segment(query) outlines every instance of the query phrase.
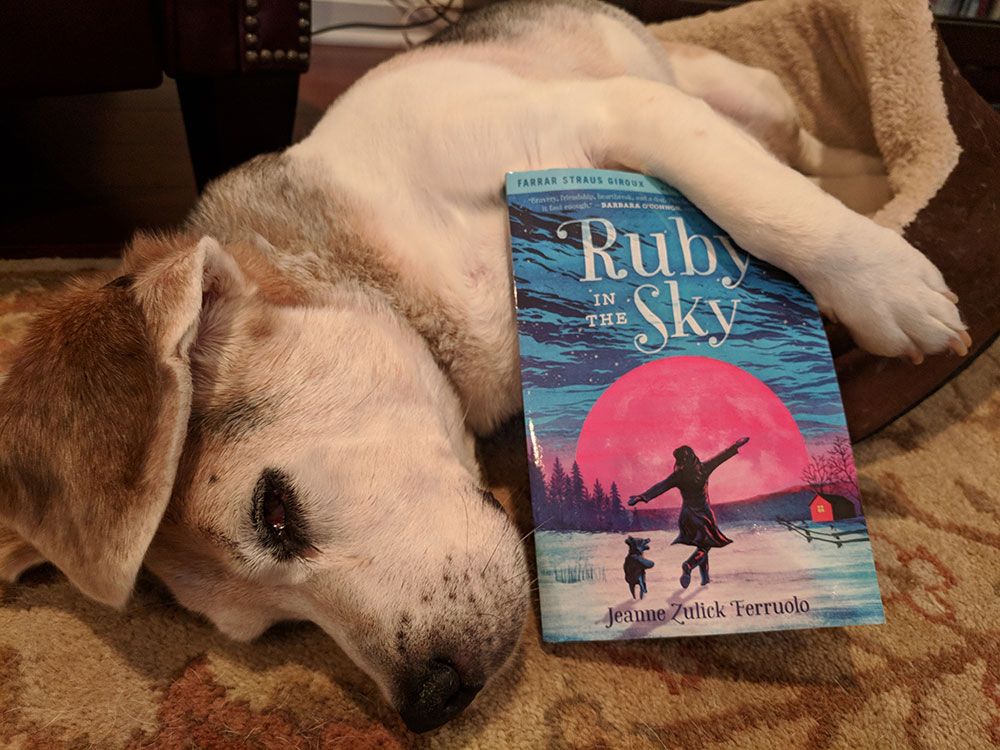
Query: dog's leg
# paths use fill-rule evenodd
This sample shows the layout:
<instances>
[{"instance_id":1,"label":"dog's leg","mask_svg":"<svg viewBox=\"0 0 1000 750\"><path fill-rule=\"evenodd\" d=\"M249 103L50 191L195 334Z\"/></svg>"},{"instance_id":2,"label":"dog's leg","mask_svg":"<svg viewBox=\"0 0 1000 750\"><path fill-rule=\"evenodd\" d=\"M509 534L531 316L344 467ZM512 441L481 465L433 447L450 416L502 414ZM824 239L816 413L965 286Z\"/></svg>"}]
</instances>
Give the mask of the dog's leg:
<instances>
[{"instance_id":1,"label":"dog's leg","mask_svg":"<svg viewBox=\"0 0 1000 750\"><path fill-rule=\"evenodd\" d=\"M628 76L597 81L554 83L545 93L563 121L567 112L577 113L581 147L595 166L621 166L658 177L675 186L752 254L791 273L811 291L824 313L845 323L862 347L885 356L907 355L917 363L927 353L952 349L964 355L970 342L955 305L956 299L936 267L902 237L845 207L802 175L779 162L757 142L701 100L653 81Z\"/></svg>"},{"instance_id":2,"label":"dog's leg","mask_svg":"<svg viewBox=\"0 0 1000 750\"><path fill-rule=\"evenodd\" d=\"M839 177L862 175L881 176L881 180L873 179L854 187L855 192L865 184L872 185L877 193L885 190L884 168L879 159L856 150L829 146L815 137L802 126L796 105L777 76L769 70L744 65L716 52L693 45L680 43L663 43L671 62L677 87L686 93L704 100L717 111L733 120L756 138L783 161L808 175Z\"/></svg>"},{"instance_id":3,"label":"dog's leg","mask_svg":"<svg viewBox=\"0 0 1000 750\"><path fill-rule=\"evenodd\" d=\"M468 328L484 335L459 347L451 371L474 424L490 426L517 406L517 363L508 298L491 293L509 283L507 263L494 262L493 249L506 247L507 223L500 186L505 172L560 167L621 167L653 175L678 188L748 251L797 277L812 292L823 312L846 323L860 346L885 356L909 355L913 359L950 348L965 354L969 342L952 295L937 268L900 236L857 213L778 160L755 139L704 102L660 81L630 76L597 79L540 81L523 77L499 67L434 59L378 76L352 94L351 107L335 105L310 137L289 152L323 170L354 204L371 207L364 221L378 228L379 240L400 258L441 258L440 268L464 272L446 283L472 286L462 299L489 299L492 309L462 310L482 322ZM401 131L393 118L357 115L378 110L387 101L416 118L414 127ZM415 88L413 75L429 80L448 79L448 87ZM393 185L405 199L386 202L382 185ZM357 173L379 174L380 180L358 181ZM459 106L462 118L440 116ZM394 143L392 149L373 149L375 143Z\"/></svg>"}]
</instances>

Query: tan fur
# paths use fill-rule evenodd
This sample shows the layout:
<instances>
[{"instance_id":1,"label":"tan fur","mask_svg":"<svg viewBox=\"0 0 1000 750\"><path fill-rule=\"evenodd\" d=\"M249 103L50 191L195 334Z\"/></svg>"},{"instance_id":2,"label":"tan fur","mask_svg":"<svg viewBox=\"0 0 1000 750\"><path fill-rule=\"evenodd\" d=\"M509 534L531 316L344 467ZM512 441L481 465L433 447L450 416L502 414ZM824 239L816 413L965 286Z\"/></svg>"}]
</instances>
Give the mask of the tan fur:
<instances>
[{"instance_id":1,"label":"tan fur","mask_svg":"<svg viewBox=\"0 0 1000 750\"><path fill-rule=\"evenodd\" d=\"M25 341L0 391L0 483L9 490L0 496L0 509L7 525L58 566L84 591L97 599L118 606L124 604L167 501L177 452L186 421L189 384L174 368L185 329L181 320L159 330L151 327L127 280L93 289L75 287L58 298L43 312ZM150 303L173 309L170 289L159 291Z\"/></svg>"},{"instance_id":2,"label":"tan fur","mask_svg":"<svg viewBox=\"0 0 1000 750\"><path fill-rule=\"evenodd\" d=\"M25 571L32 567L45 562L45 558L33 547L12 531L0 525L0 579L9 580L15 580Z\"/></svg>"}]
</instances>

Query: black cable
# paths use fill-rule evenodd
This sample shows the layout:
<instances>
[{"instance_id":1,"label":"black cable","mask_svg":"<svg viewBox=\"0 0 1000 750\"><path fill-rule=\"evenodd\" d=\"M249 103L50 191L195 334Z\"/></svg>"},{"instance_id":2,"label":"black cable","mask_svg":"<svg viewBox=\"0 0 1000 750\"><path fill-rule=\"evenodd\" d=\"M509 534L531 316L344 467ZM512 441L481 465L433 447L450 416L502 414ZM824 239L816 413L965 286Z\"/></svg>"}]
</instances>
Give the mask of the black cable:
<instances>
[{"instance_id":1,"label":"black cable","mask_svg":"<svg viewBox=\"0 0 1000 750\"><path fill-rule=\"evenodd\" d=\"M429 5L422 6L419 10L425 8L434 9L435 17L422 21L417 21L404 24L381 24L365 22L352 22L328 26L312 30L311 35L349 28L362 28L392 30L405 30L433 24L443 19L451 26L454 22L445 16L452 8L454 0L449 0L445 6Z\"/></svg>"}]
</instances>

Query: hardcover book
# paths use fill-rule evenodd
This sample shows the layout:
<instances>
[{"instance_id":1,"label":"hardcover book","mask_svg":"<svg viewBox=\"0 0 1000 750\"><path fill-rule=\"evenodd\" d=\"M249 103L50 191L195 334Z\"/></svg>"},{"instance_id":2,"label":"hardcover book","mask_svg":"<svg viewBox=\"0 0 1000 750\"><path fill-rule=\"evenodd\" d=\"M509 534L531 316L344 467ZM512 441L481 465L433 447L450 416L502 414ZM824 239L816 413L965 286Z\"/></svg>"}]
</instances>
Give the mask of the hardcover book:
<instances>
[{"instance_id":1,"label":"hardcover book","mask_svg":"<svg viewBox=\"0 0 1000 750\"><path fill-rule=\"evenodd\" d=\"M820 315L809 293L787 274L752 257L674 188L639 174L601 170L559 169L508 174L507 189L543 637L547 641L633 639L882 623L883 613L839 389Z\"/></svg>"}]
</instances>

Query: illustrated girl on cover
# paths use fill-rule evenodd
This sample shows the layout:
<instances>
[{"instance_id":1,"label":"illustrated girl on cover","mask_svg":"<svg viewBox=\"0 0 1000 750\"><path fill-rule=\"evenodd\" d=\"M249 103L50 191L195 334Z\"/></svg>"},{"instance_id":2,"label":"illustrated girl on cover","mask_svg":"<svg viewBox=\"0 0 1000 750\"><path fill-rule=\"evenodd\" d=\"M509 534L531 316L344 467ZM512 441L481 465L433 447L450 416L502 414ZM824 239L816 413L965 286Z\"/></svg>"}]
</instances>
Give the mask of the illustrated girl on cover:
<instances>
[{"instance_id":1,"label":"illustrated girl on cover","mask_svg":"<svg viewBox=\"0 0 1000 750\"><path fill-rule=\"evenodd\" d=\"M711 548L725 546L733 542L719 530L708 496L708 480L711 473L723 462L737 454L739 448L749 441L749 437L743 437L725 450L705 462L701 462L691 447L683 445L674 450L675 463L674 470L668 477L640 494L631 496L627 504L632 506L640 502L647 502L674 487L679 488L682 498L682 508L678 519L679 534L672 544L685 544L698 548L682 565L681 585L685 588L689 586L692 569L699 567L702 586L709 583L708 553Z\"/></svg>"}]
</instances>

